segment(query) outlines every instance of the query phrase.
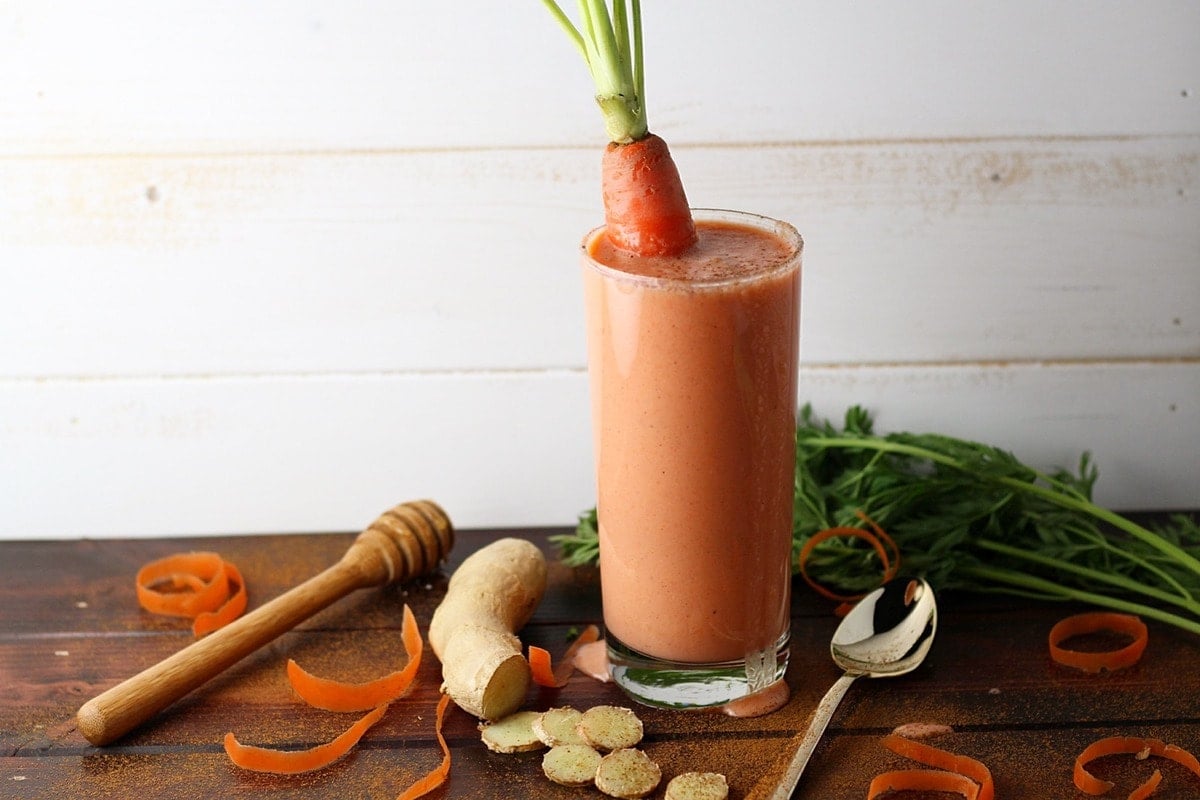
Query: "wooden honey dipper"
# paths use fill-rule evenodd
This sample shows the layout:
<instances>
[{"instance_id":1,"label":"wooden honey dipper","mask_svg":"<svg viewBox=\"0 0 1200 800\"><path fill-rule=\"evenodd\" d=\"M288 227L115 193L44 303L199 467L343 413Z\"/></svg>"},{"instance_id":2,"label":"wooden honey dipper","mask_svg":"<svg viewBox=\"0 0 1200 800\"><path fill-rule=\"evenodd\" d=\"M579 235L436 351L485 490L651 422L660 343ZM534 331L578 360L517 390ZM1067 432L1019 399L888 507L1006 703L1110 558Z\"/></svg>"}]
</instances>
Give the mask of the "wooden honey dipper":
<instances>
[{"instance_id":1,"label":"wooden honey dipper","mask_svg":"<svg viewBox=\"0 0 1200 800\"><path fill-rule=\"evenodd\" d=\"M453 527L447 514L433 501L420 500L403 503L381 514L354 542L338 562L312 578L85 703L76 714L78 729L91 744L101 746L111 743L246 656L353 591L404 581L432 572L447 556L453 544Z\"/></svg>"}]
</instances>

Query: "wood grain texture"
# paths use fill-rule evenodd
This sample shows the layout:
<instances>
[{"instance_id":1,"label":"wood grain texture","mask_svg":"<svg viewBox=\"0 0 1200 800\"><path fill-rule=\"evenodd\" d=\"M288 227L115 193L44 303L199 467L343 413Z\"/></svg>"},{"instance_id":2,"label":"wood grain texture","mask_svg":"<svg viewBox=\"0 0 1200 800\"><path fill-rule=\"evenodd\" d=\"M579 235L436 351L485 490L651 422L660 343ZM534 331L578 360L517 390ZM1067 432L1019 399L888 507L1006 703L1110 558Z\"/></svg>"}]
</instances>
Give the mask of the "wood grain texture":
<instances>
[{"instance_id":1,"label":"wood grain texture","mask_svg":"<svg viewBox=\"0 0 1200 800\"><path fill-rule=\"evenodd\" d=\"M290 692L283 669L288 657L321 674L359 681L393 668L402 654L399 608L410 602L423 629L445 588L446 575L472 551L503 534L529 537L554 556L545 538L556 529L463 531L446 569L427 581L353 595L244 661L111 748L91 748L73 728L72 716L83 698L187 643L186 623L153 617L138 610L132 584L137 563L191 545L188 539L0 543L0 702L0 772L4 797L29 798L148 794L166 798L250 794L267 797L391 797L441 759L431 729L440 672L435 658L422 662L415 691L397 703L348 758L319 773L290 779L246 773L231 766L219 746L226 729L258 744L303 746L333 738L347 717L307 708ZM1045 649L1049 627L1075 607L951 593L941 597L938 639L926 664L908 677L854 683L795 795L801 800L850 800L862 797L873 774L908 765L878 744L881 736L903 722L924 721L952 725L956 731L935 743L983 760L994 771L999 797L1076 800L1069 769L1075 754L1095 738L1116 733L1159 737L1196 751L1200 746L1195 664L1200 655L1196 637L1150 622L1150 645L1141 663L1128 671L1097 677L1066 671L1052 664ZM782 748L838 673L829 659L827 641L837 622L828 604L798 584L793 602L792 701L777 713L754 720L643 709L647 750L669 774L694 768L726 772L738 800L776 767ZM488 752L479 741L474 719L455 711L446 722L454 757L453 778L440 797L488 800L518 796L577 798L579 792L550 785L540 776L540 754L502 756ZM214 537L206 545L242 566L255 608L346 549L349 535ZM571 628L598 619L599 586L594 569L567 569L552 559L549 589L522 638L560 652ZM561 691L530 690L530 707L624 702L616 689L577 675ZM1156 761L1166 780L1157 798L1195 798L1200 781L1182 768ZM1096 772L1131 787L1149 764L1111 759L1096 763Z\"/></svg>"}]
</instances>

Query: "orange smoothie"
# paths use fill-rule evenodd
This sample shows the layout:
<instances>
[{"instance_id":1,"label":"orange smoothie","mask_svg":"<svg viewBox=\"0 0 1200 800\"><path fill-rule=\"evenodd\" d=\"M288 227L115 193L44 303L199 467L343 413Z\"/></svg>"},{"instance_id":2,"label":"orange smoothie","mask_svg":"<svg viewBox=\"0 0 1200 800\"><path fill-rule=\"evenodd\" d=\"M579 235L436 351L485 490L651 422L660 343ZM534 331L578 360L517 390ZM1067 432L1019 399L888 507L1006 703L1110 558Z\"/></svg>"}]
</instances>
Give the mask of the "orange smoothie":
<instances>
[{"instance_id":1,"label":"orange smoothie","mask_svg":"<svg viewBox=\"0 0 1200 800\"><path fill-rule=\"evenodd\" d=\"M603 609L607 636L644 655L673 662L704 663L735 662L768 652L773 666L776 650L786 647L789 625L790 564L799 327L800 237L791 226L751 215L696 211L698 243L682 256L645 259L614 250L599 228L585 240L584 275L597 488Z\"/></svg>"}]
</instances>

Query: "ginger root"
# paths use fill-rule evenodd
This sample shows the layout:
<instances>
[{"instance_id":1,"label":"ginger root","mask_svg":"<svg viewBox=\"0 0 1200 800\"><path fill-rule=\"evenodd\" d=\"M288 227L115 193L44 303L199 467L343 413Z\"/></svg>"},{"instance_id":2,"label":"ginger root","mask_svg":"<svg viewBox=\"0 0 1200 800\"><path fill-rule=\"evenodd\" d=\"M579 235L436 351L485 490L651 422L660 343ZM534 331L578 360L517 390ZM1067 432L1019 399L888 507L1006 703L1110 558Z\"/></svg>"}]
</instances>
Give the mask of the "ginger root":
<instances>
[{"instance_id":1,"label":"ginger root","mask_svg":"<svg viewBox=\"0 0 1200 800\"><path fill-rule=\"evenodd\" d=\"M469 556L451 576L445 597L433 614L428 632L429 644L443 665L443 688L460 708L484 720L497 720L515 711L523 702L531 681L530 668L516 634L529 620L545 592L547 570L544 556L532 542L516 538L505 538L488 545Z\"/></svg>"}]
</instances>

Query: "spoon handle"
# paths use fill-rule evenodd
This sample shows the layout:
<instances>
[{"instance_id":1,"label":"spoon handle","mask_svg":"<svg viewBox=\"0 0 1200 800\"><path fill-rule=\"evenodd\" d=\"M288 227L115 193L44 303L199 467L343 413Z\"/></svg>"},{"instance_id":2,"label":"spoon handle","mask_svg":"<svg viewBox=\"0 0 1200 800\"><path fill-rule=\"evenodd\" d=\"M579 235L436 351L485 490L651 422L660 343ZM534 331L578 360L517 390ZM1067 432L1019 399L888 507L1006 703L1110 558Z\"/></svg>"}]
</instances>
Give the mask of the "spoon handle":
<instances>
[{"instance_id":1,"label":"spoon handle","mask_svg":"<svg viewBox=\"0 0 1200 800\"><path fill-rule=\"evenodd\" d=\"M828 691L817 706L807 729L792 740L796 747L794 754L774 792L769 796L769 800L789 800L809 760L840 703L852 683L859 676L848 672L838 679Z\"/></svg>"}]
</instances>

